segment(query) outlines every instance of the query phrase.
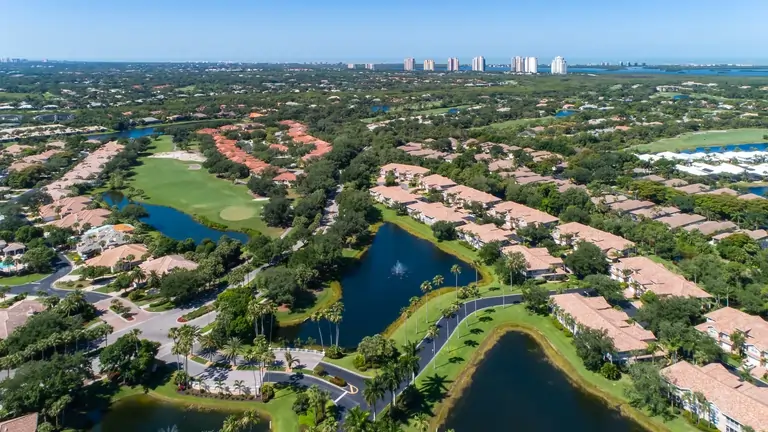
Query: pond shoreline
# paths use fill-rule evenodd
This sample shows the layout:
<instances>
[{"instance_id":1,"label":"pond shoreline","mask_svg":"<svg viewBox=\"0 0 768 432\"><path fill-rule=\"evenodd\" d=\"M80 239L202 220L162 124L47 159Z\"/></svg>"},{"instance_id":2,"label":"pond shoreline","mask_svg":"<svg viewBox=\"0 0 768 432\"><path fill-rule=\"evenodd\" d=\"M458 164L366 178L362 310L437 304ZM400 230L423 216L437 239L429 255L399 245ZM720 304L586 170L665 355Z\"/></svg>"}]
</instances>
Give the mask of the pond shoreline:
<instances>
[{"instance_id":1,"label":"pond shoreline","mask_svg":"<svg viewBox=\"0 0 768 432\"><path fill-rule=\"evenodd\" d=\"M623 416L632 420L650 432L667 432L671 429L659 424L643 413L622 400L585 381L570 363L537 327L526 324L514 323L503 323L495 327L490 335L484 339L467 364L458 375L449 389L447 398L438 405L436 412L430 424L431 428L439 428L444 425L449 412L455 405L461 397L464 390L471 384L478 367L485 358L486 354L498 343L503 336L510 332L517 332L526 334L535 340L545 354L546 359L566 376L569 382L579 389L598 398L610 408L615 410Z\"/></svg>"}]
</instances>

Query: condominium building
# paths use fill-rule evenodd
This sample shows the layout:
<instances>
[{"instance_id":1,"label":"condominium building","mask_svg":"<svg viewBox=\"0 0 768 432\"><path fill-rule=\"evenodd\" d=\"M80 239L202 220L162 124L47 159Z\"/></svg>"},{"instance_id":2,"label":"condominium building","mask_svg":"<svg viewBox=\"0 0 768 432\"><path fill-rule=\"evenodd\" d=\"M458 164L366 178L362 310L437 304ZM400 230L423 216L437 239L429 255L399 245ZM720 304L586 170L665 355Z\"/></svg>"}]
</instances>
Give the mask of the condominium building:
<instances>
[{"instance_id":1,"label":"condominium building","mask_svg":"<svg viewBox=\"0 0 768 432\"><path fill-rule=\"evenodd\" d=\"M404 70L407 71L414 71L415 69L415 59L413 58L406 58L404 61Z\"/></svg>"},{"instance_id":2,"label":"condominium building","mask_svg":"<svg viewBox=\"0 0 768 432\"><path fill-rule=\"evenodd\" d=\"M430 59L426 59L428 60L424 60L423 67L424 71L434 71L435 69L435 64L434 60Z\"/></svg>"},{"instance_id":3,"label":"condominium building","mask_svg":"<svg viewBox=\"0 0 768 432\"><path fill-rule=\"evenodd\" d=\"M348 69L355 69L356 65L353 63L348 63L347 66Z\"/></svg>"},{"instance_id":4,"label":"condominium building","mask_svg":"<svg viewBox=\"0 0 768 432\"><path fill-rule=\"evenodd\" d=\"M472 59L472 70L475 71L485 71L486 62L484 57L483 56L479 56Z\"/></svg>"},{"instance_id":5,"label":"condominium building","mask_svg":"<svg viewBox=\"0 0 768 432\"><path fill-rule=\"evenodd\" d=\"M567 74L567 63L565 59L561 56L557 56L551 63L551 74L563 75Z\"/></svg>"},{"instance_id":6,"label":"condominium building","mask_svg":"<svg viewBox=\"0 0 768 432\"><path fill-rule=\"evenodd\" d=\"M596 245L607 255L609 259L625 256L636 247L634 243L619 236L576 222L571 222L555 227L552 233L553 238L558 245L571 245L577 248L579 242L584 241Z\"/></svg>"},{"instance_id":7,"label":"condominium building","mask_svg":"<svg viewBox=\"0 0 768 432\"><path fill-rule=\"evenodd\" d=\"M452 71L459 71L460 66L459 59L455 57L453 57L448 59L447 67L447 71L451 72Z\"/></svg>"},{"instance_id":8,"label":"condominium building","mask_svg":"<svg viewBox=\"0 0 768 432\"><path fill-rule=\"evenodd\" d=\"M624 294L628 298L639 297L649 290L660 297L672 297L670 296L701 298L710 298L711 295L683 277L667 269L661 264L657 263L646 257L639 256L619 259L611 265L610 275L613 279L628 284Z\"/></svg>"},{"instance_id":9,"label":"condominium building","mask_svg":"<svg viewBox=\"0 0 768 432\"><path fill-rule=\"evenodd\" d=\"M524 73L524 62L523 57L519 56L515 56L512 60L511 64L511 68L512 72L519 73Z\"/></svg>"},{"instance_id":10,"label":"condominium building","mask_svg":"<svg viewBox=\"0 0 768 432\"><path fill-rule=\"evenodd\" d=\"M744 338L742 349L744 353L744 364L750 369L757 368L758 372L752 374L760 377L768 371L768 323L760 317L752 315L730 307L725 307L705 314L706 322L696 326L696 329L708 335L717 341L719 346L725 351L730 353L734 351L733 344L731 337L734 333L741 333Z\"/></svg>"},{"instance_id":11,"label":"condominium building","mask_svg":"<svg viewBox=\"0 0 768 432\"><path fill-rule=\"evenodd\" d=\"M375 70L375 68L374 64L370 63L366 63L368 64L365 64L365 69L371 70Z\"/></svg>"},{"instance_id":12,"label":"condominium building","mask_svg":"<svg viewBox=\"0 0 768 432\"><path fill-rule=\"evenodd\" d=\"M525 73L528 74L537 74L538 72L538 61L536 57L527 57L525 60Z\"/></svg>"}]
</instances>

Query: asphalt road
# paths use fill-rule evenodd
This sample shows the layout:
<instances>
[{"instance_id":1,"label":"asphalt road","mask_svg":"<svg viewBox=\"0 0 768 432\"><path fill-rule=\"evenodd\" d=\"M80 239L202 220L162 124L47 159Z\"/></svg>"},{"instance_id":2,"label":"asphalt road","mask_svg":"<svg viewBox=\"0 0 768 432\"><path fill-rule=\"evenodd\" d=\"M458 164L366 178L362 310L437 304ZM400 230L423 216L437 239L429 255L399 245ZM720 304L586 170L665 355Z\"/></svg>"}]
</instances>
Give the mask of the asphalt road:
<instances>
[{"instance_id":1,"label":"asphalt road","mask_svg":"<svg viewBox=\"0 0 768 432\"><path fill-rule=\"evenodd\" d=\"M50 275L36 282L11 287L10 294L15 295L22 293L26 293L34 296L39 291L45 292L52 296L63 297L72 291L53 288L53 283L57 280L68 274L73 269L68 260L60 253L57 260L54 264L54 272ZM109 295L97 292L88 291L84 291L85 298L88 302L93 303L109 298Z\"/></svg>"}]
</instances>

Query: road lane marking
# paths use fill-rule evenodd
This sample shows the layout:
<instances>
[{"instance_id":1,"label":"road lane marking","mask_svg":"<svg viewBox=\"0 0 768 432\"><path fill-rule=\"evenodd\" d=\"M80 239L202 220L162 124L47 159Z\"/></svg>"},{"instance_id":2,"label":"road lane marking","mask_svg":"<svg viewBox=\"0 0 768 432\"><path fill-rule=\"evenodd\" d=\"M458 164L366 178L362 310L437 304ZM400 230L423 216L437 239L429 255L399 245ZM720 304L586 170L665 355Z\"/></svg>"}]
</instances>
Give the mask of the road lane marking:
<instances>
[{"instance_id":1,"label":"road lane marking","mask_svg":"<svg viewBox=\"0 0 768 432\"><path fill-rule=\"evenodd\" d=\"M344 393L336 399L334 401L335 404L339 404L338 403L344 396L348 394L347 390L346 392L345 390Z\"/></svg>"}]
</instances>

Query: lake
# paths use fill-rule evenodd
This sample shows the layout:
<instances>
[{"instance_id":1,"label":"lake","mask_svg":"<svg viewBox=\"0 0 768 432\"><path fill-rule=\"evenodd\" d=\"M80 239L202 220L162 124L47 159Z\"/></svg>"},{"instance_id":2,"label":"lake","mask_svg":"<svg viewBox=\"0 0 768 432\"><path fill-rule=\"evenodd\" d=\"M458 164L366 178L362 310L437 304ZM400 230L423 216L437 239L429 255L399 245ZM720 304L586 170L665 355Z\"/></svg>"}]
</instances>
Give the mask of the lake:
<instances>
[{"instance_id":1,"label":"lake","mask_svg":"<svg viewBox=\"0 0 768 432\"><path fill-rule=\"evenodd\" d=\"M202 410L177 404L165 402L148 395L138 395L123 399L114 404L106 414L101 423L94 428L91 432L158 432L171 431L174 425L177 432L218 432L227 416L236 412ZM264 420L259 424L253 427L253 432L264 432L269 430L268 420Z\"/></svg>"},{"instance_id":2,"label":"lake","mask_svg":"<svg viewBox=\"0 0 768 432\"><path fill-rule=\"evenodd\" d=\"M476 370L471 383L463 392L461 397L450 411L443 430L451 428L457 432L486 431L517 431L622 432L646 432L642 427L608 406L601 400L573 386L564 374L547 360L544 352L533 338L523 333L509 332L488 352Z\"/></svg>"},{"instance_id":3,"label":"lake","mask_svg":"<svg viewBox=\"0 0 768 432\"><path fill-rule=\"evenodd\" d=\"M119 138L135 139L147 136L152 136L155 132L155 128L143 128L129 129L113 133L89 135L86 139L94 139L98 140L107 139L121 139ZM157 133L162 133L158 131Z\"/></svg>"},{"instance_id":4,"label":"lake","mask_svg":"<svg viewBox=\"0 0 768 432\"><path fill-rule=\"evenodd\" d=\"M449 271L453 265L460 265L461 271L458 280L460 287L475 281L475 271L470 265L449 254L442 251L429 241L417 237L393 224L385 223L379 230L366 254L347 269L341 281L345 309L340 327L340 341L342 346L355 347L363 337L380 333L400 315L400 309L409 304L410 297L422 295L420 286L423 281L432 279L436 274L444 275L444 286L455 286L455 276ZM319 343L317 324L307 320L301 327L299 335L303 340L310 336ZM323 323L325 344L328 344L327 325Z\"/></svg>"},{"instance_id":5,"label":"lake","mask_svg":"<svg viewBox=\"0 0 768 432\"><path fill-rule=\"evenodd\" d=\"M220 231L206 226L198 222L188 214L179 211L174 208L137 202L136 204L141 205L147 212L149 216L140 220L150 225L166 236L180 241L191 237L197 244L206 239L217 241L224 235L238 240L244 243L248 243L248 236L244 233L232 231ZM126 197L120 192L111 191L103 194L104 201L111 206L115 205L120 209L129 203Z\"/></svg>"},{"instance_id":6,"label":"lake","mask_svg":"<svg viewBox=\"0 0 768 432\"><path fill-rule=\"evenodd\" d=\"M722 146L695 147L695 149L681 150L680 153L685 153L689 154L694 153L721 153L729 151L764 151L768 150L768 143L762 142L764 143L740 144L734 144Z\"/></svg>"}]
</instances>

